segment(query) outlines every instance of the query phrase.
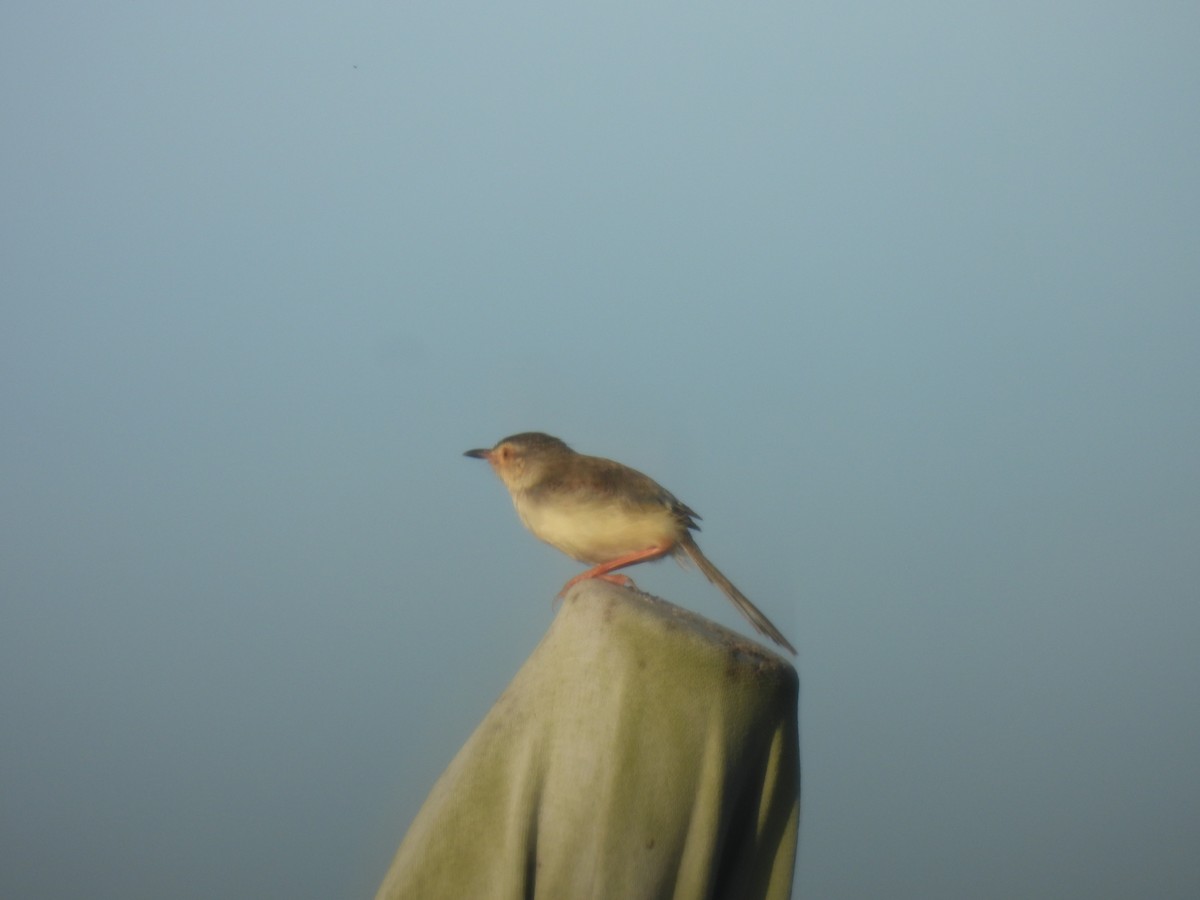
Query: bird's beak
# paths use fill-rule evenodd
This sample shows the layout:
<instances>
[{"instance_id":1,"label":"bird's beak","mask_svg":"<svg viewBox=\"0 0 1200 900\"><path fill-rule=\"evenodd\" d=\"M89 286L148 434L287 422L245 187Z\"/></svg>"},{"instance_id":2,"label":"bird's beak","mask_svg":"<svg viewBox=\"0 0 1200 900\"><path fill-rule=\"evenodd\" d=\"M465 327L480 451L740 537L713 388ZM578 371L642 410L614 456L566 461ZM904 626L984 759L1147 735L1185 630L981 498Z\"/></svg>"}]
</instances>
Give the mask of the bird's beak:
<instances>
[{"instance_id":1,"label":"bird's beak","mask_svg":"<svg viewBox=\"0 0 1200 900\"><path fill-rule=\"evenodd\" d=\"M491 449L473 449L465 452L463 455L468 457L488 460L490 463Z\"/></svg>"}]
</instances>

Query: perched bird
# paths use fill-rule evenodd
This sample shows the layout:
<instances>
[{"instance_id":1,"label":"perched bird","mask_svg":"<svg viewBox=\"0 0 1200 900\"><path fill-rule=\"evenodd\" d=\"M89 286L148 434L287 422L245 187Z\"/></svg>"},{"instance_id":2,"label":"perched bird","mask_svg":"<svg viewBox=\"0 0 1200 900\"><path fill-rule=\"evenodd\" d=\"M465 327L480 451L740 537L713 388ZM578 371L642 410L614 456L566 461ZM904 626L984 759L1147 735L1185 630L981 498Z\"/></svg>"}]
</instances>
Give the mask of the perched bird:
<instances>
[{"instance_id":1,"label":"perched bird","mask_svg":"<svg viewBox=\"0 0 1200 900\"><path fill-rule=\"evenodd\" d=\"M612 460L577 453L559 439L536 431L506 437L490 449L466 450L465 456L486 460L509 491L520 520L537 537L571 557L594 567L568 580L558 596L583 579L599 578L627 586L632 580L614 570L668 555L692 560L710 581L719 587L755 629L795 655L795 649L763 613L731 583L701 551L692 536L700 516L648 476Z\"/></svg>"}]
</instances>

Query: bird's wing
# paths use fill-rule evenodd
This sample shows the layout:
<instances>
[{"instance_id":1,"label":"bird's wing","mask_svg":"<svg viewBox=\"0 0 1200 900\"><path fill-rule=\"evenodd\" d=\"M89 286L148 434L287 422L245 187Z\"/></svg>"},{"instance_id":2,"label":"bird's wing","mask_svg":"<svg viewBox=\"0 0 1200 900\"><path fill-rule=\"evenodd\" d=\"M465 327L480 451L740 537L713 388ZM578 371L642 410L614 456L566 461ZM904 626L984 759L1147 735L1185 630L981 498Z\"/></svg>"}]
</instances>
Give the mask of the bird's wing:
<instances>
[{"instance_id":1,"label":"bird's wing","mask_svg":"<svg viewBox=\"0 0 1200 900\"><path fill-rule=\"evenodd\" d=\"M647 475L615 461L598 457L591 457L588 466L562 466L548 473L529 493L553 492L560 497L578 495L580 499L611 498L612 502L626 504L634 508L642 508L649 504L656 503L669 509L676 519L688 529L699 530L697 521L702 517Z\"/></svg>"}]
</instances>

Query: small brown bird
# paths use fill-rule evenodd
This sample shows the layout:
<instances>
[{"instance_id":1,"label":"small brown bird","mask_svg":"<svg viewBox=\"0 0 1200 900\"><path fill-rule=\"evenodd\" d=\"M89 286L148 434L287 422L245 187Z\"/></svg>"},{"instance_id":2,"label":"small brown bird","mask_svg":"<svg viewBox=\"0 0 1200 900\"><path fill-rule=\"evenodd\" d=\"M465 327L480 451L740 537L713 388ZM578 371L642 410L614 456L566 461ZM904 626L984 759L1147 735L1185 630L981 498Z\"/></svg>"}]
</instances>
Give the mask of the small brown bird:
<instances>
[{"instance_id":1,"label":"small brown bird","mask_svg":"<svg viewBox=\"0 0 1200 900\"><path fill-rule=\"evenodd\" d=\"M609 459L578 454L557 437L530 431L505 438L490 449L469 450L463 455L487 460L510 493L520 520L535 536L573 558L594 566L566 582L558 596L583 579L599 578L625 586L632 581L614 570L669 555L681 560L689 557L709 580L718 586L757 630L794 654L795 650L774 624L705 557L691 535L700 516L648 476Z\"/></svg>"}]
</instances>

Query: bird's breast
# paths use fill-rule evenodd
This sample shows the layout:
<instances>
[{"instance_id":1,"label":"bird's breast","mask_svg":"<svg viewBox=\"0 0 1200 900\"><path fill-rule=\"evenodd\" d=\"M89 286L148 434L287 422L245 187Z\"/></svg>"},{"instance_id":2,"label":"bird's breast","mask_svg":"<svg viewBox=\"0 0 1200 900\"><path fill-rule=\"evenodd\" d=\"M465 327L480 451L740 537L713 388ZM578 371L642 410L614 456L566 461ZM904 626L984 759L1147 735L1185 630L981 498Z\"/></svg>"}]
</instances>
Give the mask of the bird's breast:
<instances>
[{"instance_id":1,"label":"bird's breast","mask_svg":"<svg viewBox=\"0 0 1200 900\"><path fill-rule=\"evenodd\" d=\"M604 563L624 555L653 547L669 547L677 541L679 525L667 506L656 504L639 508L613 501L549 502L523 494L514 494L513 501L517 512L524 525L538 538L578 561L594 564Z\"/></svg>"}]
</instances>

